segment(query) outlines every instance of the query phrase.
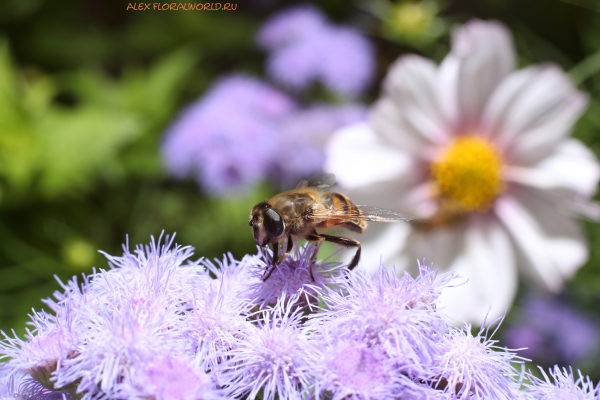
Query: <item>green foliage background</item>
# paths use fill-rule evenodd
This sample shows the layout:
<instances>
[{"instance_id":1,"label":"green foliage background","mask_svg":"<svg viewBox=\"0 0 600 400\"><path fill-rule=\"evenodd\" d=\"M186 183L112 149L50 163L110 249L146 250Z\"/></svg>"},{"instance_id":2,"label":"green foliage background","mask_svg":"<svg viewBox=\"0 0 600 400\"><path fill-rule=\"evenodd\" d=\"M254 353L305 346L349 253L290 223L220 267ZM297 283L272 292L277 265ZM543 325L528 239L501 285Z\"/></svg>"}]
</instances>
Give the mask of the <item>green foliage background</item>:
<instances>
[{"instance_id":1,"label":"green foliage background","mask_svg":"<svg viewBox=\"0 0 600 400\"><path fill-rule=\"evenodd\" d=\"M170 180L160 159L159 149L163 132L181 108L198 98L216 77L238 70L261 76L264 70L264 55L254 46L253 37L260 24L272 13L296 3L287 1L240 0L235 11L127 11L128 2L93 0L1 0L0 5L0 329L23 334L28 310L42 307L40 300L59 288L52 275L67 281L73 274L90 273L93 266L105 268L107 264L97 250L119 255L127 234L131 244L148 242L150 235L177 232L177 242L194 246L198 256L217 257L230 250L237 257L256 250L246 222L251 206L276 191L265 183L244 196L215 199L202 194L195 183ZM590 107L576 127L575 134L600 157L600 2L596 0L465 0L425 1L430 15L412 27L399 28L393 12L405 2L324 0L313 2L335 21L354 25L370 36L378 48L378 82L391 62L403 54L416 52L439 61L448 52L450 27L474 17L501 20L511 28L515 37L521 66L547 61L559 64L591 98ZM592 247L591 258L562 296L598 319L600 300L600 225L585 222ZM370 103L379 95L377 83L363 101Z\"/></svg>"}]
</instances>

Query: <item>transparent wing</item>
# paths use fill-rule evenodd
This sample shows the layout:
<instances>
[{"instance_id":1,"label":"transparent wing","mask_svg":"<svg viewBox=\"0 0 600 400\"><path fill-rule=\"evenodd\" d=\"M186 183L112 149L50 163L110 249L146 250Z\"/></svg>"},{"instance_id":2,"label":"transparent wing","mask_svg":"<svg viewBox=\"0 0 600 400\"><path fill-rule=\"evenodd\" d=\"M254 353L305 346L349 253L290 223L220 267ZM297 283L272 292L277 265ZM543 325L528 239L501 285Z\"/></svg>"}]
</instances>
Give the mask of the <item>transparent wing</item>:
<instances>
[{"instance_id":1,"label":"transparent wing","mask_svg":"<svg viewBox=\"0 0 600 400\"><path fill-rule=\"evenodd\" d=\"M297 188L310 187L314 187L324 191L335 185L335 174L325 173L327 174L322 174L309 179L310 180L304 180L300 182L297 186Z\"/></svg>"},{"instance_id":2,"label":"transparent wing","mask_svg":"<svg viewBox=\"0 0 600 400\"><path fill-rule=\"evenodd\" d=\"M326 210L314 211L313 217L328 218L332 218L346 220L359 220L379 222L401 222L413 220L417 218L407 214L371 206L357 205L358 208L350 212L346 212L343 210L332 210L330 209Z\"/></svg>"}]
</instances>

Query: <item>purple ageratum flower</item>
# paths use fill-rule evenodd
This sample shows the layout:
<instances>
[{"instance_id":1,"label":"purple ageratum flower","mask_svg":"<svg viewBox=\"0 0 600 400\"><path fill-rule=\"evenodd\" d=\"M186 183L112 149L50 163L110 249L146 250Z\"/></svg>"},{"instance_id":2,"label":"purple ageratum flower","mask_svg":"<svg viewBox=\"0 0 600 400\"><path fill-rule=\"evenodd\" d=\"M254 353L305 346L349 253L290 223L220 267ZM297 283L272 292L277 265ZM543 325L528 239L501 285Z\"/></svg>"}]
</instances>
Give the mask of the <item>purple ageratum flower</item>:
<instances>
[{"instance_id":1,"label":"purple ageratum flower","mask_svg":"<svg viewBox=\"0 0 600 400\"><path fill-rule=\"evenodd\" d=\"M209 367L214 368L227 356L228 352L237 347L240 342L244 340L253 329L253 324L246 318L251 315L252 304L241 294L241 289L234 284L237 273L230 273L235 268L228 268L222 276L211 282L205 287L197 291L194 301L189 303L190 310L186 312L184 318L189 334L197 344L195 349L198 355ZM241 284L242 289L246 284Z\"/></svg>"},{"instance_id":2,"label":"purple ageratum flower","mask_svg":"<svg viewBox=\"0 0 600 400\"><path fill-rule=\"evenodd\" d=\"M208 278L203 267L196 262L183 264L192 254L190 247L172 247L172 240L167 237L165 246L160 244L162 238L146 247L138 247L133 255L126 247L123 257L108 257L113 270L103 271L84 278L84 285L78 286L75 279L64 285L65 291L55 295L56 301L45 301L56 312L56 317L43 313L36 313L32 318L36 330L28 335L27 341L6 338L0 346L0 352L14 358L6 364L12 371L25 370L47 388L64 388L74 393L76 389L84 400L116 395L120 383L126 381L137 364L157 353L183 353L195 349L182 320L189 303L194 297L193 292L199 286L207 286Z\"/></svg>"},{"instance_id":3,"label":"purple ageratum flower","mask_svg":"<svg viewBox=\"0 0 600 400\"><path fill-rule=\"evenodd\" d=\"M535 359L539 362L552 365L553 363L568 364L581 361L598 353L598 323L566 304L554 298L531 295L526 299L515 324L506 330L504 339L510 347L524 347L523 355Z\"/></svg>"},{"instance_id":4,"label":"purple ageratum flower","mask_svg":"<svg viewBox=\"0 0 600 400\"><path fill-rule=\"evenodd\" d=\"M134 365L134 372L128 376L128 380L119 385L117 398L130 399L177 400L216 400L223 399L222 393L216 389L214 383L209 375L205 373L204 368L199 367L193 359L182 355L156 357Z\"/></svg>"},{"instance_id":5,"label":"purple ageratum flower","mask_svg":"<svg viewBox=\"0 0 600 400\"><path fill-rule=\"evenodd\" d=\"M191 175L196 176L201 187L209 193L216 195L242 190L266 175L271 163L271 155L276 151L278 134L276 122L291 113L295 108L294 102L284 94L253 78L242 76L231 76L222 79L215 84L206 95L183 112L177 121L168 128L162 148L162 152L169 171L179 179Z\"/></svg>"},{"instance_id":6,"label":"purple ageratum flower","mask_svg":"<svg viewBox=\"0 0 600 400\"><path fill-rule=\"evenodd\" d=\"M270 19L261 29L257 35L256 40L260 47L266 50L271 51L284 46L287 44L298 40L305 36L308 31L323 29L328 23L325 17L316 7L305 6L288 9L281 12Z\"/></svg>"},{"instance_id":7,"label":"purple ageratum flower","mask_svg":"<svg viewBox=\"0 0 600 400\"><path fill-rule=\"evenodd\" d=\"M435 309L439 311L438 302L442 289L463 285L463 281L451 286L451 282L460 278L458 274L451 272L440 274L438 270L433 270L433 263L427 268L424 258L422 263L417 259L419 271L417 278L413 278L408 272L404 272L402 279L397 279L389 273L382 273L373 275L373 279L379 280L379 286L385 288L389 296L399 296L397 301L405 301L405 308L428 310Z\"/></svg>"},{"instance_id":8,"label":"purple ageratum flower","mask_svg":"<svg viewBox=\"0 0 600 400\"><path fill-rule=\"evenodd\" d=\"M246 295L250 301L263 309L267 308L269 304L274 305L282 298L298 300L298 305L305 305L310 307L318 302L317 294L320 288L324 288L328 286L343 284L343 277L340 277L340 271L343 267L340 263L318 260L313 263L312 270L314 281L312 281L309 270L311 259L316 249L313 245L307 242L304 246L299 248L295 246L294 252L278 265L274 267L270 266L272 254L270 249L265 250L269 253L268 261L259 249L259 256L245 256L243 261L252 272L254 276L254 283L248 285ZM265 283L261 279L271 268L275 268Z\"/></svg>"},{"instance_id":9,"label":"purple ageratum flower","mask_svg":"<svg viewBox=\"0 0 600 400\"><path fill-rule=\"evenodd\" d=\"M313 344L308 341L308 337L301 328L299 309L291 310L295 300L281 299L275 307L271 310L263 312L259 325L254 327L247 337L228 353L228 358L222 363L218 372L218 381L232 397L248 396L247 399L255 399L261 391L263 400L273 400L276 396L280 399L288 399L293 400L302 398L302 390L307 388L313 376L311 365L314 355Z\"/></svg>"},{"instance_id":10,"label":"purple ageratum flower","mask_svg":"<svg viewBox=\"0 0 600 400\"><path fill-rule=\"evenodd\" d=\"M19 373L10 373L10 374L2 378L0 382L0 400L73 400L73 397L67 392L49 390L37 381L26 375ZM4 370L3 373L8 371Z\"/></svg>"},{"instance_id":11,"label":"purple ageratum flower","mask_svg":"<svg viewBox=\"0 0 600 400\"><path fill-rule=\"evenodd\" d=\"M47 400L79 398L85 400L145 398L183 400L232 398L297 399L305 398L434 400L491 398L550 399L590 399L599 394L588 379L574 380L572 372L557 369L544 381L524 373L526 391L517 392L516 373L509 363L523 360L508 350L499 348L487 333L471 334L470 325L457 330L446 323L435 306L441 290L453 282L455 275L439 275L430 268L420 264L420 274L415 280L406 274L402 279L382 268L374 276L361 271L344 274L346 278L313 283L315 295L321 297L316 314L308 316L297 306L302 292L282 289L274 305L266 304L256 311L249 295L258 279L260 256L248 256L239 263L229 255L221 261L187 262L192 249L173 246L171 239L161 246L160 240L131 254L126 246L123 257L108 256L113 269L84 277L82 286L74 279L63 285L64 292L55 294L56 301L45 301L56 314L34 313L32 317L34 328L24 340L7 338L0 342L0 355L12 358L0 367L0 399ZM289 275L304 269L312 253L310 247L303 247L290 262ZM338 273L340 266L334 263L333 275ZM218 380L221 389L216 388L213 378ZM217 277L211 280L207 269ZM247 277L255 283L243 283Z\"/></svg>"},{"instance_id":12,"label":"purple ageratum flower","mask_svg":"<svg viewBox=\"0 0 600 400\"><path fill-rule=\"evenodd\" d=\"M13 331L14 338L10 338L3 332L5 339L0 342L0 352L1 358L11 358L3 364L2 370L13 377L18 376L18 380L10 379L14 393L21 394L23 398L28 398L29 394L35 392L41 396L41 391L28 383L32 376L39 386L46 388L49 396L53 396L57 387L66 390L75 389L62 387L66 385L55 384L55 373L64 366L64 362L75 354L81 343L82 322L77 314L76 309L73 304L65 304L54 316L43 311L34 313L30 315L33 330L28 329L24 340L17 337ZM30 398L38 398L34 396Z\"/></svg>"},{"instance_id":13,"label":"purple ageratum flower","mask_svg":"<svg viewBox=\"0 0 600 400\"><path fill-rule=\"evenodd\" d=\"M269 178L277 185L281 187L289 187L295 185L299 180L322 173L325 160L323 149L324 143L332 132L348 124L367 120L366 108L358 104L351 104L335 106L322 104L312 106L308 108L291 114L279 123L280 140L277 151L273 153L273 163L269 171Z\"/></svg>"},{"instance_id":14,"label":"purple ageratum flower","mask_svg":"<svg viewBox=\"0 0 600 400\"><path fill-rule=\"evenodd\" d=\"M520 363L525 360L509 350L495 345L498 341L490 339L495 332L488 336L489 327L498 320L491 322L487 329L483 326L475 337L471 332L471 325L467 324L460 329L452 329L445 335L439 343L440 351L435 359L432 371L437 381L433 387L440 388L454 399L496 399L501 400L514 398L519 388L519 384L517 380L518 373L510 363Z\"/></svg>"},{"instance_id":15,"label":"purple ageratum flower","mask_svg":"<svg viewBox=\"0 0 600 400\"><path fill-rule=\"evenodd\" d=\"M253 264L254 256L246 256L240 261L235 260L231 253L227 253L222 260L215 259L214 263L209 260L203 260L201 264L217 278L210 282L213 290L217 290L234 293L238 297L244 297L243 293L247 291L250 285L262 281L256 275L250 266Z\"/></svg>"},{"instance_id":16,"label":"purple ageratum flower","mask_svg":"<svg viewBox=\"0 0 600 400\"><path fill-rule=\"evenodd\" d=\"M315 373L316 378L314 386L315 397L320 398L324 393L326 398L334 400L349 399L396 399L403 385L409 380L398 372L394 361L381 347L376 345L372 346L364 341L343 338L340 334L340 337L330 338L319 345Z\"/></svg>"},{"instance_id":17,"label":"purple ageratum flower","mask_svg":"<svg viewBox=\"0 0 600 400\"><path fill-rule=\"evenodd\" d=\"M84 392L83 400L91 400L103 395L115 397L118 392L118 384L123 381L127 381L135 371L135 365L146 360L154 354L171 352L178 353L189 351L192 344L182 339L182 333L179 322L180 318L176 304L165 310L160 318L150 313L127 310L120 312L96 310L79 310L86 313L87 321L85 335L82 340L84 344L79 346L77 353L63 362L60 370L57 370L55 387L61 387L76 384L79 392Z\"/></svg>"},{"instance_id":18,"label":"purple ageratum flower","mask_svg":"<svg viewBox=\"0 0 600 400\"><path fill-rule=\"evenodd\" d=\"M544 380L539 379L529 372L523 375L531 383L526 385L526 391L531 398L537 400L597 400L600 396L600 387L594 387L588 376L584 377L578 370L579 378L575 379L572 369L567 370L566 368L561 369L556 365L553 370L549 370L550 378L541 367L539 367L544 377Z\"/></svg>"},{"instance_id":19,"label":"purple ageratum flower","mask_svg":"<svg viewBox=\"0 0 600 400\"><path fill-rule=\"evenodd\" d=\"M330 24L316 8L305 6L285 11L268 21L257 35L257 43L270 53L267 63L267 70L275 80L293 89L304 89L310 84L317 81L322 83L330 90L345 96L353 97L364 91L372 80L375 70L374 49L370 42L356 30L346 27L340 27Z\"/></svg>"},{"instance_id":20,"label":"purple ageratum flower","mask_svg":"<svg viewBox=\"0 0 600 400\"><path fill-rule=\"evenodd\" d=\"M97 300L98 304L93 306L102 308L103 312L118 313L129 311L135 314L146 314L150 317L162 318L167 310L183 306L193 298L193 292L195 288L205 286L209 278L199 261L185 263L193 254L193 249L188 247L173 246L174 237L166 237L165 245L160 245L162 236L157 243L153 240L147 247L138 246L132 255L125 245L123 257L115 257L104 253L113 269L99 272L88 286L87 295ZM172 301L178 299L177 303Z\"/></svg>"},{"instance_id":21,"label":"purple ageratum flower","mask_svg":"<svg viewBox=\"0 0 600 400\"><path fill-rule=\"evenodd\" d=\"M428 369L439 352L438 343L449 328L447 324L432 306L421 308L410 308L416 303L407 295L405 282L382 266L375 274L371 275L361 270L355 271L347 275L347 283L340 289L326 288L319 293L324 310L310 316L307 327L312 330L312 337L317 341L322 336L336 332L349 339L364 341L370 345L382 346L389 355L395 359L401 373L421 379L429 376Z\"/></svg>"}]
</instances>

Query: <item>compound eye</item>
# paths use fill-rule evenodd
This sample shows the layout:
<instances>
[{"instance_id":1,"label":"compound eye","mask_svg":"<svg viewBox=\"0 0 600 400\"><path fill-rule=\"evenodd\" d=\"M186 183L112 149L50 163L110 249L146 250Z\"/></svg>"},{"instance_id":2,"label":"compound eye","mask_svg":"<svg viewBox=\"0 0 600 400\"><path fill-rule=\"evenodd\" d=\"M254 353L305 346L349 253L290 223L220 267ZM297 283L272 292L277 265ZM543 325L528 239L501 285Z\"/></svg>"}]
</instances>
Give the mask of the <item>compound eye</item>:
<instances>
[{"instance_id":1,"label":"compound eye","mask_svg":"<svg viewBox=\"0 0 600 400\"><path fill-rule=\"evenodd\" d=\"M283 233L284 229L284 224L282 219L280 215L273 209L268 209L265 213L263 223L265 229L270 238L274 238L279 236Z\"/></svg>"}]
</instances>

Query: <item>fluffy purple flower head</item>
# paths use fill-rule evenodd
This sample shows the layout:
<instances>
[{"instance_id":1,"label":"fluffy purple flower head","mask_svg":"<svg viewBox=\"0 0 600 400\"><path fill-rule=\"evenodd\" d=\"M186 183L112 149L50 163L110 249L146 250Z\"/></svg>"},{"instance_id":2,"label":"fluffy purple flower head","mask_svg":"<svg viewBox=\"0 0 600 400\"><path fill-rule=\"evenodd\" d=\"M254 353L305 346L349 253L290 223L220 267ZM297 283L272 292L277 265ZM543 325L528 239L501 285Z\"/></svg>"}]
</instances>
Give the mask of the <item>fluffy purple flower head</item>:
<instances>
[{"instance_id":1,"label":"fluffy purple flower head","mask_svg":"<svg viewBox=\"0 0 600 400\"><path fill-rule=\"evenodd\" d=\"M313 345L300 327L300 313L298 309L292 310L293 300L281 299L273 309L264 312L258 325L251 330L245 339L228 353L228 359L223 362L218 372L219 382L232 397L239 397L248 395L247 399L255 399L261 391L263 400L272 400L277 397L281 399L300 399L302 390L307 388L313 375L311 365L314 356Z\"/></svg>"},{"instance_id":2,"label":"fluffy purple flower head","mask_svg":"<svg viewBox=\"0 0 600 400\"><path fill-rule=\"evenodd\" d=\"M245 256L244 261L252 271L255 278L253 283L248 286L247 297L255 304L259 305L261 309L265 309L269 304L274 305L282 298L297 299L300 305L305 305L310 308L312 304L318 303L317 293L318 289L328 286L343 284L343 277L340 277L340 271L343 267L340 263L323 260L318 260L313 263L312 268L314 283L311 279L309 267L316 248L311 243L307 243L301 248L296 247L292 254L275 267L269 278L264 282L260 279L271 267L272 252L268 248L268 257L259 249L259 256Z\"/></svg>"},{"instance_id":3,"label":"fluffy purple flower head","mask_svg":"<svg viewBox=\"0 0 600 400\"><path fill-rule=\"evenodd\" d=\"M56 301L47 300L46 304L56 313L55 317L43 312L34 314L32 318L35 330L29 334L26 341L6 338L0 346L1 353L12 358L6 365L14 371L25 371L48 389L61 388L77 394L85 400L117 395L120 383L128 380L137 365L158 352L172 352L181 353L193 350L193 343L186 334L187 325L182 322L183 315L192 299L195 287L209 281L205 270L195 262L184 264L192 254L191 247L172 247L172 239L166 238L166 243L161 245L162 237L145 247L138 246L133 255L125 245L123 257L107 256L112 269L108 271L103 270L88 277L84 277L84 284L78 285L76 279L62 285L65 292L55 294Z\"/></svg>"},{"instance_id":4,"label":"fluffy purple flower head","mask_svg":"<svg viewBox=\"0 0 600 400\"><path fill-rule=\"evenodd\" d=\"M514 352L496 345L497 341L491 339L495 331L488 336L489 327L497 321L493 321L487 329L483 325L477 335L473 336L470 323L459 329L452 329L439 341L440 350L433 364L433 375L437 381L434 386L443 389L446 394L452 395L454 399L496 399L501 400L513 398L519 387L517 380L518 374L510 362L523 363L523 358L517 356Z\"/></svg>"},{"instance_id":5,"label":"fluffy purple flower head","mask_svg":"<svg viewBox=\"0 0 600 400\"><path fill-rule=\"evenodd\" d=\"M133 373L128 376L129 380L120 384L118 398L132 399L177 400L216 400L224 398L213 382L209 375L205 373L204 369L198 366L194 360L186 356L180 355L175 356L169 355L160 357L155 357L135 365Z\"/></svg>"},{"instance_id":6,"label":"fluffy purple flower head","mask_svg":"<svg viewBox=\"0 0 600 400\"><path fill-rule=\"evenodd\" d=\"M270 53L267 63L267 70L275 80L290 88L297 90L303 89L313 82L320 82L333 92L350 97L356 96L365 90L372 80L375 71L374 50L370 42L356 30L346 27L338 27L327 22L320 12L312 7L304 6L285 11L268 21L257 35L257 43Z\"/></svg>"},{"instance_id":7,"label":"fluffy purple flower head","mask_svg":"<svg viewBox=\"0 0 600 400\"><path fill-rule=\"evenodd\" d=\"M394 399L401 390L403 378L408 381L404 376L398 373L394 360L385 352L381 346L373 346L363 341L351 339L346 339L342 337L329 338L319 347L315 375L321 377L315 381L315 394L318 399L323 393L330 394L331 400L352 399Z\"/></svg>"},{"instance_id":8,"label":"fluffy purple flower head","mask_svg":"<svg viewBox=\"0 0 600 400\"><path fill-rule=\"evenodd\" d=\"M230 76L219 81L197 102L184 111L176 122L171 125L167 131L162 151L168 170L175 176L181 178L191 175L197 177L200 185L208 193L216 195L242 190L266 175L271 162L271 154L276 151L277 131L276 122L293 111L296 106L290 98L266 84L252 78L243 76Z\"/></svg>"},{"instance_id":9,"label":"fluffy purple flower head","mask_svg":"<svg viewBox=\"0 0 600 400\"><path fill-rule=\"evenodd\" d=\"M254 256L246 256L240 261L235 260L232 255L229 253L224 256L222 261L217 259L212 262L206 259L202 261L202 265L217 278L209 282L213 286L212 290L222 291L228 293L233 293L237 296L248 290L249 285L260 282L260 280L252 270L251 266L252 262L247 261Z\"/></svg>"},{"instance_id":10,"label":"fluffy purple flower head","mask_svg":"<svg viewBox=\"0 0 600 400\"><path fill-rule=\"evenodd\" d=\"M382 267L372 275L360 270L354 271L347 276L346 284L341 288L326 288L319 293L323 307L322 311L310 316L307 326L312 329L314 338L337 332L345 337L381 347L395 360L401 372L409 376L424 378L429 376L428 369L438 352L438 342L450 328L433 307L419 308L410 308L414 303L413 299L406 296L404 280Z\"/></svg>"},{"instance_id":11,"label":"fluffy purple flower head","mask_svg":"<svg viewBox=\"0 0 600 400\"><path fill-rule=\"evenodd\" d=\"M56 315L40 312L32 314L33 327L24 340L7 337L0 342L0 355L8 359L0 369L0 399L43 400L165 399L182 400L234 398L362 400L399 399L407 400L512 399L597 399L598 391L587 378L574 379L572 373L556 368L544 381L525 373L519 382L511 363L523 361L511 351L499 347L483 327L475 337L468 325L460 329L449 326L436 305L441 290L451 286L456 275L441 274L422 264L419 277L398 276L382 267L373 275L360 270L347 272L339 263L315 262L315 283L310 280L308 268L314 249L310 244L300 248L276 269L266 283L261 280L266 260L258 256L247 256L239 263L229 254L221 260L188 262L192 249L173 245L171 238L161 245L162 238L145 247L138 246L133 255L125 245L123 257L108 256L112 269L84 277L81 285L74 279L62 285L65 290L46 302ZM526 377L525 391L517 391Z\"/></svg>"},{"instance_id":12,"label":"fluffy purple flower head","mask_svg":"<svg viewBox=\"0 0 600 400\"><path fill-rule=\"evenodd\" d=\"M60 391L50 390L31 377L20 373L9 373L8 375L1 378L0 381L0 400L73 400L73 398L68 392ZM6 368L0 373L7 373Z\"/></svg>"},{"instance_id":13,"label":"fluffy purple flower head","mask_svg":"<svg viewBox=\"0 0 600 400\"><path fill-rule=\"evenodd\" d=\"M584 377L579 370L578 372L579 378L575 379L572 369L563 368L562 371L557 365L553 369L549 370L550 378L540 366L539 368L544 377L544 380L539 379L529 372L523 376L531 383L526 385L527 392L533 400L597 400L600 398L600 388L593 385L588 376Z\"/></svg>"},{"instance_id":14,"label":"fluffy purple flower head","mask_svg":"<svg viewBox=\"0 0 600 400\"><path fill-rule=\"evenodd\" d=\"M599 334L598 323L570 306L556 299L547 297L531 295L526 298L515 324L507 329L504 338L507 344L512 347L524 347L523 355L542 363L551 365L555 363L568 364L581 361L589 357L597 356L598 350L598 343L597 339Z\"/></svg>"},{"instance_id":15,"label":"fluffy purple flower head","mask_svg":"<svg viewBox=\"0 0 600 400\"><path fill-rule=\"evenodd\" d=\"M225 355L232 349L238 346L239 342L247 336L253 327L247 317L251 315L252 304L241 294L239 288L231 285L231 281L225 279L230 275L226 273L222 277L211 282L203 288L197 291L195 300L189 304L191 309L185 313L185 321L189 334L197 345L197 354L209 367L214 368L220 363Z\"/></svg>"},{"instance_id":16,"label":"fluffy purple flower head","mask_svg":"<svg viewBox=\"0 0 600 400\"><path fill-rule=\"evenodd\" d=\"M5 335L5 340L0 343L0 352L11 359L5 364L17 370L27 372L47 388L54 389L52 374L62 363L66 359L71 356L76 350L80 340L78 329L78 323L70 309L66 307L58 317L43 312L35 312L30 316L34 327L33 331L27 330L25 341L17 337L11 338Z\"/></svg>"},{"instance_id":17,"label":"fluffy purple flower head","mask_svg":"<svg viewBox=\"0 0 600 400\"><path fill-rule=\"evenodd\" d=\"M174 308L169 309L159 318L147 313L135 313L127 309L119 313L96 310L87 310L87 317L86 334L83 340L86 345L79 347L77 354L64 361L56 376L56 388L77 383L78 390L85 393L83 400L92 399L102 395L116 396L119 383L128 379L134 372L136 363L143 362L157 352L183 352L190 349L189 344L179 338L182 334L177 323L178 315Z\"/></svg>"}]
</instances>

